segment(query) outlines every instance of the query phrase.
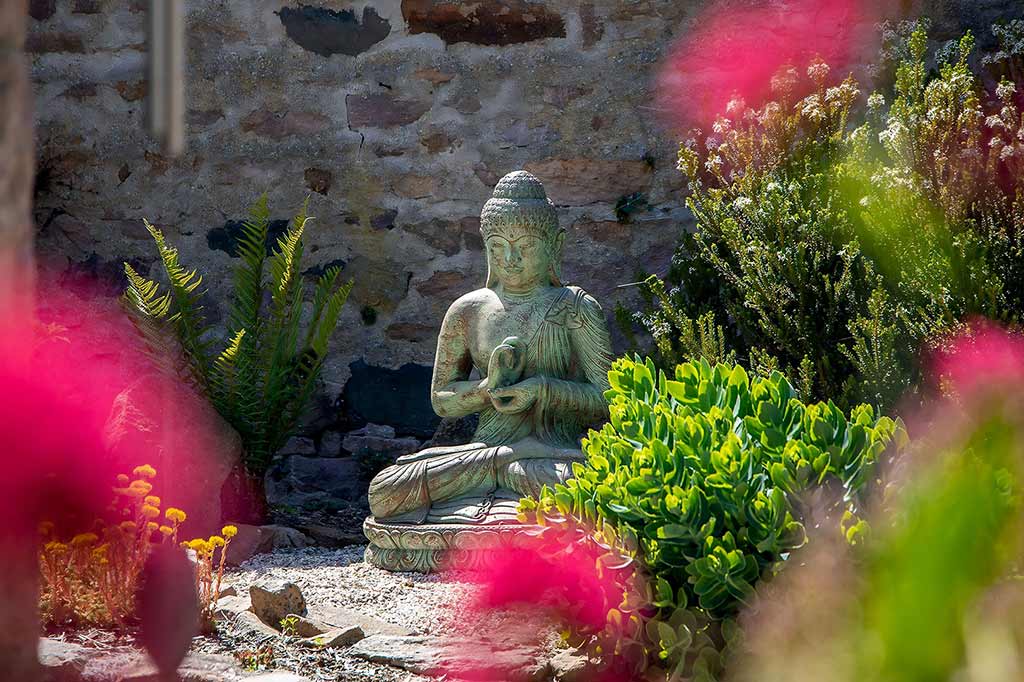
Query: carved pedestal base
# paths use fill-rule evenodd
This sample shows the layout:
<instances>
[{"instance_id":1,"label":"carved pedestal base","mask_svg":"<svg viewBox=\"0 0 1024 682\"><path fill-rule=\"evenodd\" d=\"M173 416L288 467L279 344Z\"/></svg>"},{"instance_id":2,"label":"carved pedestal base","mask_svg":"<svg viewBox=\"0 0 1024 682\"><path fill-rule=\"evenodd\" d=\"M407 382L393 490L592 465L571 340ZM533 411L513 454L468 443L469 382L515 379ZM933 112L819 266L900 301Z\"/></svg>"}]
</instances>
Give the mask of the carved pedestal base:
<instances>
[{"instance_id":1,"label":"carved pedestal base","mask_svg":"<svg viewBox=\"0 0 1024 682\"><path fill-rule=\"evenodd\" d=\"M369 516L364 523L364 532L369 541L365 556L366 563L388 570L428 573L449 569L464 570L477 570L487 567L498 549L525 546L536 527L517 524L483 525L457 524L396 524L379 522Z\"/></svg>"}]
</instances>

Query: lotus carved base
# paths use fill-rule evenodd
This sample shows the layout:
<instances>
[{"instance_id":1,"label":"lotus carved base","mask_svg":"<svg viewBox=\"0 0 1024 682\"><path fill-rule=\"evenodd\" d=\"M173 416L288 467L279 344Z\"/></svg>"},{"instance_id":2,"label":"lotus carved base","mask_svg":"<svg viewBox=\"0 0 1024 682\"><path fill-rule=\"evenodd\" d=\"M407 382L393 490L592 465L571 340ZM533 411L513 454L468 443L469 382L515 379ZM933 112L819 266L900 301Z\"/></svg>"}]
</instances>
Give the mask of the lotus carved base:
<instances>
[{"instance_id":1,"label":"lotus carved base","mask_svg":"<svg viewBox=\"0 0 1024 682\"><path fill-rule=\"evenodd\" d=\"M507 524L486 526L466 524L399 524L378 522L371 516L365 520L363 529L369 543L364 557L367 563L385 570L430 573L446 570L479 570L489 566L499 550L526 546L539 527L516 524Z\"/></svg>"}]
</instances>

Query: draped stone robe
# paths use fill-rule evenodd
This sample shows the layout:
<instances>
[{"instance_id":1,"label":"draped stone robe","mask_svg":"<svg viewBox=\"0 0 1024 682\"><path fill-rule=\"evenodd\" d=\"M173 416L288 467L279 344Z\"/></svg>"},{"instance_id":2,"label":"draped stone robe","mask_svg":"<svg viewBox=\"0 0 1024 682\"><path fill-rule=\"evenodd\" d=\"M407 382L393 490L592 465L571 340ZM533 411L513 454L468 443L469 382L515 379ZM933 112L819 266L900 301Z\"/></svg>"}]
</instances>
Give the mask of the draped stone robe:
<instances>
[{"instance_id":1,"label":"draped stone robe","mask_svg":"<svg viewBox=\"0 0 1024 682\"><path fill-rule=\"evenodd\" d=\"M571 463L583 458L579 443L587 428L607 419L607 406L602 394L608 389L607 375L612 359L608 329L600 305L581 288L562 286L527 342L525 367L520 380L538 376L543 380L536 402L526 411L506 415L487 405L481 412L473 444L432 448L399 459L397 463L380 472L370 484L369 495L371 510L378 521L401 523L491 523L511 520L514 501L523 496L537 496L542 486L562 482L571 477Z\"/></svg>"}]
</instances>

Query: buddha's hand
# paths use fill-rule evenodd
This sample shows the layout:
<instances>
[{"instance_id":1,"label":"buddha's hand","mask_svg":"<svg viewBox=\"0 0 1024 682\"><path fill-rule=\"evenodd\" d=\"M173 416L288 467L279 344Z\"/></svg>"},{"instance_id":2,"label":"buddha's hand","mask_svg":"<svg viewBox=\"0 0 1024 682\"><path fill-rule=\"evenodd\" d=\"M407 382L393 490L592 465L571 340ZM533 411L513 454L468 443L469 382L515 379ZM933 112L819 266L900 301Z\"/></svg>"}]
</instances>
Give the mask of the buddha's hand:
<instances>
[{"instance_id":1,"label":"buddha's hand","mask_svg":"<svg viewBox=\"0 0 1024 682\"><path fill-rule=\"evenodd\" d=\"M494 407L499 413L512 414L523 412L531 408L536 402L543 387L543 379L539 377L532 377L525 380L506 387L491 389L488 394Z\"/></svg>"},{"instance_id":2,"label":"buddha's hand","mask_svg":"<svg viewBox=\"0 0 1024 682\"><path fill-rule=\"evenodd\" d=\"M521 377L526 361L526 344L520 338L512 336L507 338L493 350L489 360L486 384L487 389L496 389L514 384Z\"/></svg>"}]
</instances>

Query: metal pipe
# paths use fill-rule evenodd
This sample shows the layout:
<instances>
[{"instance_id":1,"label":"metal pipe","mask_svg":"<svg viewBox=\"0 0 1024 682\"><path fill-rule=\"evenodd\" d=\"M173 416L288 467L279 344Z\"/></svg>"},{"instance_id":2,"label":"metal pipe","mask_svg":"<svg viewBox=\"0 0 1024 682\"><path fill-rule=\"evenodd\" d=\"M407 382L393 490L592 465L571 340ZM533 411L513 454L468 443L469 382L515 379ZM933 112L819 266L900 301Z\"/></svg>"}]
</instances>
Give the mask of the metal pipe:
<instances>
[{"instance_id":1,"label":"metal pipe","mask_svg":"<svg viewBox=\"0 0 1024 682\"><path fill-rule=\"evenodd\" d=\"M185 47L184 20L184 0L150 0L149 45L149 66L150 76L148 125L151 135L160 142L166 155L177 156L184 150L184 79Z\"/></svg>"}]
</instances>

